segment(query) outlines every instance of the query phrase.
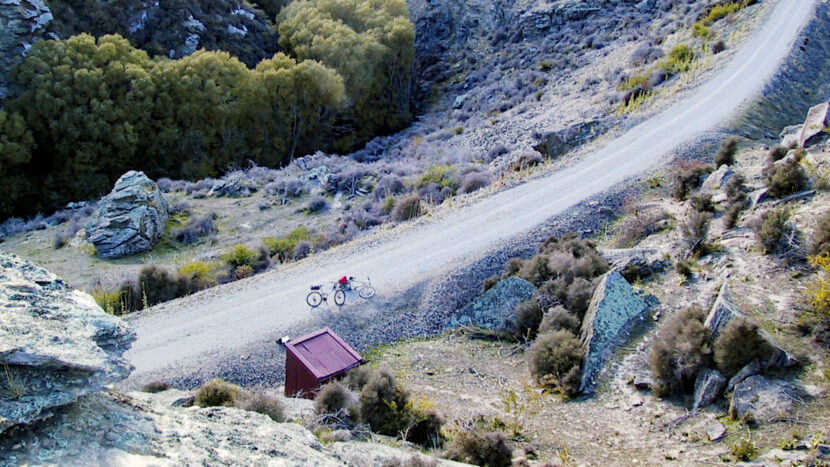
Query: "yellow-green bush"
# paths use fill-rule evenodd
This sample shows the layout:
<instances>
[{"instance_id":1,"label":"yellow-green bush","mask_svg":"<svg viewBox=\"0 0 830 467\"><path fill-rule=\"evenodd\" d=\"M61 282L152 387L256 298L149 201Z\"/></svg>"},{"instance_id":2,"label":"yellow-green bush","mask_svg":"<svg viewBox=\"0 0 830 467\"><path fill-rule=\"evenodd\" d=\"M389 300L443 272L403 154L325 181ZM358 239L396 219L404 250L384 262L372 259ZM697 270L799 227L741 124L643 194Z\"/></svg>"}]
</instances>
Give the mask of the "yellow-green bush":
<instances>
[{"instance_id":1,"label":"yellow-green bush","mask_svg":"<svg viewBox=\"0 0 830 467\"><path fill-rule=\"evenodd\" d=\"M209 288L217 283L217 277L219 266L218 264L212 262L202 261L193 261L183 265L178 268L178 273L189 278L189 279L197 284L199 289Z\"/></svg>"},{"instance_id":2,"label":"yellow-green bush","mask_svg":"<svg viewBox=\"0 0 830 467\"><path fill-rule=\"evenodd\" d=\"M262 243L268 251L270 255L277 256L279 260L283 262L290 258L297 244L302 241L310 241L314 238L312 233L306 226L301 226L291 231L283 237L267 237L262 239Z\"/></svg>"},{"instance_id":3,"label":"yellow-green bush","mask_svg":"<svg viewBox=\"0 0 830 467\"><path fill-rule=\"evenodd\" d=\"M419 180L417 185L423 187L431 184L435 184L440 188L450 188L454 193L458 186L457 171L455 167L448 165L438 165L429 168Z\"/></svg>"},{"instance_id":4,"label":"yellow-green bush","mask_svg":"<svg viewBox=\"0 0 830 467\"><path fill-rule=\"evenodd\" d=\"M234 268L245 265L246 266L253 267L257 259L257 253L243 244L237 244L221 256L222 260L229 265Z\"/></svg>"}]
</instances>

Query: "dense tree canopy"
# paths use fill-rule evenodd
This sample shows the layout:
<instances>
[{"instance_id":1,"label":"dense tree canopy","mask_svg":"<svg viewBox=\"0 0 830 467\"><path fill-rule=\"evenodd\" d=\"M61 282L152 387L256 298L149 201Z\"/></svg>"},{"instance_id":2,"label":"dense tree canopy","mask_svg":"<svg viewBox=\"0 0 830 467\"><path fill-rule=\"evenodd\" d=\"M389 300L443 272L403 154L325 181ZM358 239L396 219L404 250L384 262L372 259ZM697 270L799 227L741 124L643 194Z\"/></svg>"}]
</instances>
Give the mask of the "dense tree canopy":
<instances>
[{"instance_id":1,"label":"dense tree canopy","mask_svg":"<svg viewBox=\"0 0 830 467\"><path fill-rule=\"evenodd\" d=\"M117 34L97 38L83 33L63 41L40 41L33 46L23 63L11 73L18 93L5 102L6 112L0 114L0 178L8 190L0 208L0 216L27 214L59 207L68 201L95 197L107 192L116 178L129 169L143 170L152 177L179 177L193 179L219 175L223 170L252 161L262 165L278 166L297 156L321 149L350 149L376 135L403 127L409 120L409 80L414 47L414 31L403 0L297 0L281 11L284 46L289 54L278 53L251 69L229 53L202 50L176 61L163 57L153 58Z\"/></svg>"}]
</instances>

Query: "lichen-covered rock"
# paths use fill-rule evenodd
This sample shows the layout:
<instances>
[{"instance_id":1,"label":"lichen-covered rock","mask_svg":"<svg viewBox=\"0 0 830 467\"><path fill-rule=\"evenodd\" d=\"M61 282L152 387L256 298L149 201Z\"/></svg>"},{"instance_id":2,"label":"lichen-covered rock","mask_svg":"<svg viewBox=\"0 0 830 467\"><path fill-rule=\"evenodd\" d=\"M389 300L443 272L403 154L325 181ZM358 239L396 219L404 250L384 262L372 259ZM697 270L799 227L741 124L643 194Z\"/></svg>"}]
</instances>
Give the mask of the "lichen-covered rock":
<instances>
[{"instance_id":1,"label":"lichen-covered rock","mask_svg":"<svg viewBox=\"0 0 830 467\"><path fill-rule=\"evenodd\" d=\"M661 272L670 266L670 262L666 259L665 255L658 250L654 249L607 249L599 250L600 255L616 270L627 280L631 281L638 277L643 278L656 273Z\"/></svg>"},{"instance_id":2,"label":"lichen-covered rock","mask_svg":"<svg viewBox=\"0 0 830 467\"><path fill-rule=\"evenodd\" d=\"M693 409L694 410L707 406L715 401L722 393L727 383L726 379L718 370L706 368L698 376L695 383Z\"/></svg>"},{"instance_id":3,"label":"lichen-covered rock","mask_svg":"<svg viewBox=\"0 0 830 467\"><path fill-rule=\"evenodd\" d=\"M788 148L799 143L799 138L803 128L803 124L796 125L791 125L784 128L779 134L780 141L780 145L786 148Z\"/></svg>"},{"instance_id":4,"label":"lichen-covered rock","mask_svg":"<svg viewBox=\"0 0 830 467\"><path fill-rule=\"evenodd\" d=\"M51 11L43 0L0 0L0 100L5 99L8 89L7 74L13 65L21 61L32 44L46 35L47 27L53 18Z\"/></svg>"},{"instance_id":5,"label":"lichen-covered rock","mask_svg":"<svg viewBox=\"0 0 830 467\"><path fill-rule=\"evenodd\" d=\"M724 164L708 176L703 183L701 187L701 192L710 193L723 188L731 177L734 175L734 171L729 166Z\"/></svg>"},{"instance_id":6,"label":"lichen-covered rock","mask_svg":"<svg viewBox=\"0 0 830 467\"><path fill-rule=\"evenodd\" d=\"M595 378L607 357L613 349L615 344L631 326L634 319L639 316L648 309L648 305L634 290L618 271L613 270L604 275L596 288L583 321L580 335L585 356L581 379L580 392L590 392L595 382Z\"/></svg>"},{"instance_id":7,"label":"lichen-covered rock","mask_svg":"<svg viewBox=\"0 0 830 467\"><path fill-rule=\"evenodd\" d=\"M728 287L728 282L724 280L724 284L721 287L718 297L710 310L704 323L705 327L711 331L714 337L717 337L726 325L734 319L739 318L750 320L749 316L740 309L731 297ZM788 353L785 349L775 342L770 335L763 330L760 330L761 335L769 344L773 351L770 357L761 363L763 368L785 368L790 367L798 363L797 359Z\"/></svg>"},{"instance_id":8,"label":"lichen-covered rock","mask_svg":"<svg viewBox=\"0 0 830 467\"><path fill-rule=\"evenodd\" d=\"M606 127L596 120L591 120L572 125L560 130L547 133L540 136L538 144L532 148L547 158L554 158L563 155L573 148L589 142L607 131Z\"/></svg>"},{"instance_id":9,"label":"lichen-covered rock","mask_svg":"<svg viewBox=\"0 0 830 467\"><path fill-rule=\"evenodd\" d=\"M132 369L131 365L121 357L136 337L119 318L106 314L89 295L73 289L56 276L15 255L0 252L0 358L0 433L14 425L27 424L50 416L53 409L75 402L79 397L102 389L127 377Z\"/></svg>"},{"instance_id":10,"label":"lichen-covered rock","mask_svg":"<svg viewBox=\"0 0 830 467\"><path fill-rule=\"evenodd\" d=\"M808 112L805 122L799 135L799 146L805 148L826 140L829 135L824 131L830 121L830 102L824 102L811 108Z\"/></svg>"},{"instance_id":11,"label":"lichen-covered rock","mask_svg":"<svg viewBox=\"0 0 830 467\"><path fill-rule=\"evenodd\" d=\"M97 211L86 224L87 240L94 245L98 253L105 258L116 258L151 250L158 242L163 234L168 218L169 205L158 186L142 172L130 171L119 177L112 192L101 200Z\"/></svg>"},{"instance_id":12,"label":"lichen-covered rock","mask_svg":"<svg viewBox=\"0 0 830 467\"><path fill-rule=\"evenodd\" d=\"M249 197L258 190L258 186L247 177L243 171L234 171L221 179L216 181L208 193L208 196L219 197Z\"/></svg>"},{"instance_id":13,"label":"lichen-covered rock","mask_svg":"<svg viewBox=\"0 0 830 467\"><path fill-rule=\"evenodd\" d=\"M750 377L760 373L762 369L761 362L756 358L746 365L733 376L729 380L725 390L728 393L732 391L737 384Z\"/></svg>"},{"instance_id":14,"label":"lichen-covered rock","mask_svg":"<svg viewBox=\"0 0 830 467\"><path fill-rule=\"evenodd\" d=\"M792 416L792 411L795 403L803 398L801 391L792 384L779 380L771 380L759 375L754 375L736 385L730 406L729 412L733 419L740 420L748 420L757 423L768 423Z\"/></svg>"},{"instance_id":15,"label":"lichen-covered rock","mask_svg":"<svg viewBox=\"0 0 830 467\"><path fill-rule=\"evenodd\" d=\"M499 282L475 301L460 309L457 315L451 318L448 326L455 327L466 325L471 325L497 331L512 331L514 327L514 312L517 305L531 298L536 288L531 283L523 279L515 277L510 277Z\"/></svg>"}]
</instances>

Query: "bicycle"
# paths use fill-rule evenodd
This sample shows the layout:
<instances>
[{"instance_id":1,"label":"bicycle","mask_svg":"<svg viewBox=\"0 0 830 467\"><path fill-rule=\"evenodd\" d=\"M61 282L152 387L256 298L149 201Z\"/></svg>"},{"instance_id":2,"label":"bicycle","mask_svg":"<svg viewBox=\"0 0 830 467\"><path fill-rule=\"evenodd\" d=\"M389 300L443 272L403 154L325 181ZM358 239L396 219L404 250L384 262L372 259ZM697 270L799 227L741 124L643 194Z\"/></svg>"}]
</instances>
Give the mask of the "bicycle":
<instances>
[{"instance_id":1,"label":"bicycle","mask_svg":"<svg viewBox=\"0 0 830 467\"><path fill-rule=\"evenodd\" d=\"M374 296L376 292L375 288L371 284L368 276L366 282L361 281L351 278L349 283L352 289L356 291L359 297L364 299L368 299Z\"/></svg>"},{"instance_id":2,"label":"bicycle","mask_svg":"<svg viewBox=\"0 0 830 467\"><path fill-rule=\"evenodd\" d=\"M313 285L310 287L311 291L307 296L306 299L308 305L313 308L317 307L323 302L327 302L328 295L332 292L325 292L322 285ZM334 294L333 298L334 302L337 306L341 306L345 303L346 297L344 290L335 283L332 283L332 290Z\"/></svg>"}]
</instances>

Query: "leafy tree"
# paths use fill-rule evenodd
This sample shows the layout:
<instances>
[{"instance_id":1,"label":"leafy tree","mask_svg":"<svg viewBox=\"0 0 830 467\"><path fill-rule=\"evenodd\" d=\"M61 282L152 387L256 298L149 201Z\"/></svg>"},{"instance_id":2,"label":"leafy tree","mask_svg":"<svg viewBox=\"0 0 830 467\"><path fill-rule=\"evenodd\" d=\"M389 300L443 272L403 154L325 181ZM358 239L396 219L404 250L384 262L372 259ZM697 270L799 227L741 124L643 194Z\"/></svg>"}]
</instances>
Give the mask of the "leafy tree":
<instances>
[{"instance_id":1,"label":"leafy tree","mask_svg":"<svg viewBox=\"0 0 830 467\"><path fill-rule=\"evenodd\" d=\"M34 139L23 118L18 114L8 114L0 109L0 186L4 187L4 192L0 200L0 216L15 214L18 210L16 204L19 199L32 188L29 178L19 169L31 160L31 151L34 145Z\"/></svg>"}]
</instances>

